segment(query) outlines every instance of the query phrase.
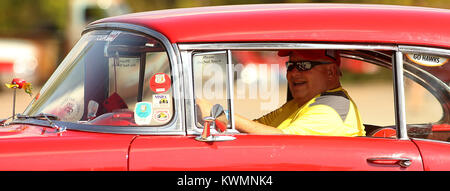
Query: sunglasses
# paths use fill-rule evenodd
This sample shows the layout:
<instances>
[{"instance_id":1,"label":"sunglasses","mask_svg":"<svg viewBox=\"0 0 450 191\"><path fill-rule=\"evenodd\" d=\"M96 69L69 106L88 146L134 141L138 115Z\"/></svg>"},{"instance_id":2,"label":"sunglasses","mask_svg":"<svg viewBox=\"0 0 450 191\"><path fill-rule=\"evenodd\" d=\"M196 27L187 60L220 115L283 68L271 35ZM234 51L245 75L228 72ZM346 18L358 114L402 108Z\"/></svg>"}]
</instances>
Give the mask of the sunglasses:
<instances>
[{"instance_id":1,"label":"sunglasses","mask_svg":"<svg viewBox=\"0 0 450 191\"><path fill-rule=\"evenodd\" d=\"M287 64L286 65L287 71L291 71L295 68L296 68L300 71L306 71L310 70L315 66L323 64L331 64L328 62L324 62L306 61L301 61L295 62L289 61L285 63Z\"/></svg>"}]
</instances>

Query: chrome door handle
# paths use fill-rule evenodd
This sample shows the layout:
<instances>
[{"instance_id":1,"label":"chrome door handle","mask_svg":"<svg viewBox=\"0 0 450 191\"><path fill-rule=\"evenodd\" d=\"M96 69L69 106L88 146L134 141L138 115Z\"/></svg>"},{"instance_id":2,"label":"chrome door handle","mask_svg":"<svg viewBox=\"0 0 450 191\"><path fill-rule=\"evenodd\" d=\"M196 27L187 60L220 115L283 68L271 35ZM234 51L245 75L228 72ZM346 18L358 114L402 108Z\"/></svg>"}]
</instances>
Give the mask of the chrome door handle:
<instances>
[{"instance_id":1,"label":"chrome door handle","mask_svg":"<svg viewBox=\"0 0 450 191\"><path fill-rule=\"evenodd\" d=\"M395 157L380 157L378 158L371 158L367 159L367 161L374 164L391 165L398 165L405 168L410 166L412 164L411 160L407 158Z\"/></svg>"}]
</instances>

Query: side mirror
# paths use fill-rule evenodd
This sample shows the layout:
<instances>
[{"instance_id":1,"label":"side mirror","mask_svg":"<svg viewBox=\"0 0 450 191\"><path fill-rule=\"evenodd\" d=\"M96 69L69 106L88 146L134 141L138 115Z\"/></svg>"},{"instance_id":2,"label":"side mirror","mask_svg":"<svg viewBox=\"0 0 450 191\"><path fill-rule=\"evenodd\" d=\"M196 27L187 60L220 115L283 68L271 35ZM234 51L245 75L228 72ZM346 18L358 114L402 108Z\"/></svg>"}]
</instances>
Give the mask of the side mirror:
<instances>
[{"instance_id":1,"label":"side mirror","mask_svg":"<svg viewBox=\"0 0 450 191\"><path fill-rule=\"evenodd\" d=\"M211 126L218 131L222 133L226 131L226 125L216 119L224 113L223 107L219 104L215 104L212 108L210 114L210 116L203 118L204 122L204 128L202 133L201 136L196 137L195 139L199 141L206 142L221 141L225 141L234 140L235 138L236 137L226 136L212 136L210 133Z\"/></svg>"},{"instance_id":2,"label":"side mirror","mask_svg":"<svg viewBox=\"0 0 450 191\"><path fill-rule=\"evenodd\" d=\"M211 112L211 114L210 114L213 119L214 123L214 128L218 131L222 133L226 131L227 129L226 124L216 119L219 117L224 114L225 114L223 108L220 104L216 104L212 107Z\"/></svg>"},{"instance_id":3,"label":"side mirror","mask_svg":"<svg viewBox=\"0 0 450 191\"><path fill-rule=\"evenodd\" d=\"M211 114L209 115L215 119L217 119L220 115L224 113L223 107L219 104L215 104L212 108L210 113Z\"/></svg>"}]
</instances>

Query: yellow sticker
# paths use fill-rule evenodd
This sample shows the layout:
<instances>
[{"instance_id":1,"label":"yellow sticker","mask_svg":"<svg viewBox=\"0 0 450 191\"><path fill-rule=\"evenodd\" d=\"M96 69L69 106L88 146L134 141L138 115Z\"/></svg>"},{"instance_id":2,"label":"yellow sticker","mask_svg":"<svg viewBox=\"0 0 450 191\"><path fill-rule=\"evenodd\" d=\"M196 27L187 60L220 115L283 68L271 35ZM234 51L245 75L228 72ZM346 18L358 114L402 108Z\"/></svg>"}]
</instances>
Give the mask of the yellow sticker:
<instances>
[{"instance_id":1,"label":"yellow sticker","mask_svg":"<svg viewBox=\"0 0 450 191\"><path fill-rule=\"evenodd\" d=\"M423 54L413 53L409 53L411 54L406 54L407 58L413 62L420 65L433 67L438 66L440 66L448 62L449 58L445 58L433 55Z\"/></svg>"}]
</instances>

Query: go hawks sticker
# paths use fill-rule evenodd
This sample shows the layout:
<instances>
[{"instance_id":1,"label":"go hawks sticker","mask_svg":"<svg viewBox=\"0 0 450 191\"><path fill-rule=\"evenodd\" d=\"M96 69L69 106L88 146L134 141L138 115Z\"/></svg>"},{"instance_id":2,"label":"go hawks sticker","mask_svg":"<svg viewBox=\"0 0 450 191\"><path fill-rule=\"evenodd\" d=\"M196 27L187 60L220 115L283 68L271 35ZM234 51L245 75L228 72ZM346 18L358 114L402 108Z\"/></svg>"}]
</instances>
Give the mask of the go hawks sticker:
<instances>
[{"instance_id":1,"label":"go hawks sticker","mask_svg":"<svg viewBox=\"0 0 450 191\"><path fill-rule=\"evenodd\" d=\"M445 58L433 55L423 54L413 53L409 53L411 54L406 54L406 57L413 62L420 65L427 66L431 67L440 66L448 62L449 58Z\"/></svg>"}]
</instances>

